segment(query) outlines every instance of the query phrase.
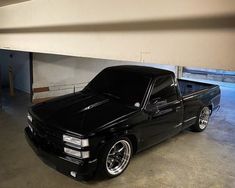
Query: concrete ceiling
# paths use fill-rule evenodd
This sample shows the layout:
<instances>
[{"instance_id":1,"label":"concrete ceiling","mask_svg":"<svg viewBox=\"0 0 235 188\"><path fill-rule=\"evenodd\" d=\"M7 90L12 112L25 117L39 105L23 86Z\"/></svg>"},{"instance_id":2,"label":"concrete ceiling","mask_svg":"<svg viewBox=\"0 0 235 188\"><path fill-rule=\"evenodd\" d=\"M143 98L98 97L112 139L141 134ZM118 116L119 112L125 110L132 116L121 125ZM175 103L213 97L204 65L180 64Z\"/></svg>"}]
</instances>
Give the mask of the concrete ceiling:
<instances>
[{"instance_id":1,"label":"concrete ceiling","mask_svg":"<svg viewBox=\"0 0 235 188\"><path fill-rule=\"evenodd\" d=\"M0 0L0 7L1 7L13 4L22 3L20 2L31 1L29 0Z\"/></svg>"},{"instance_id":2,"label":"concrete ceiling","mask_svg":"<svg viewBox=\"0 0 235 188\"><path fill-rule=\"evenodd\" d=\"M34 52L97 58L150 63L165 64L206 68L230 70L235 70L235 55L234 51L235 47L235 0L182 0L178 1L166 0L140 0L136 3L132 0L101 0L97 1L91 0L32 0L26 2L0 8L0 49L17 50Z\"/></svg>"}]
</instances>

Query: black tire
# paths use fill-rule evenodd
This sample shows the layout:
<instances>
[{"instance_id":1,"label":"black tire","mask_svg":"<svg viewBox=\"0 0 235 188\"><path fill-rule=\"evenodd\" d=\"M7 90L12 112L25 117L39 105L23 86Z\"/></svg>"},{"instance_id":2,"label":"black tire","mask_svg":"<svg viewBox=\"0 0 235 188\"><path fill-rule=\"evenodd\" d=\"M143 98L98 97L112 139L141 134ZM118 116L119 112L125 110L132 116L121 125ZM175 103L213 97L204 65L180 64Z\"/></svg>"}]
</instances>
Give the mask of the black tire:
<instances>
[{"instance_id":1,"label":"black tire","mask_svg":"<svg viewBox=\"0 0 235 188\"><path fill-rule=\"evenodd\" d=\"M119 137L121 138L117 138L110 141L105 145L99 156L98 161L98 167L96 172L96 176L102 178L112 178L118 176L123 173L129 164L133 151L132 144L130 140L126 137ZM115 174L110 173L108 166L107 167L106 162L108 165L108 156L112 150L114 146L119 146L116 144L120 144L121 143L125 143L126 145L125 147L129 148L129 157L125 162L125 164L121 170Z\"/></svg>"},{"instance_id":2,"label":"black tire","mask_svg":"<svg viewBox=\"0 0 235 188\"><path fill-rule=\"evenodd\" d=\"M197 132L201 132L205 130L208 125L210 116L211 114L210 108L206 106L204 107L202 107L198 114L197 121L194 125L191 126L192 131ZM201 122L206 122L204 123ZM203 117L204 116L206 117Z\"/></svg>"}]
</instances>

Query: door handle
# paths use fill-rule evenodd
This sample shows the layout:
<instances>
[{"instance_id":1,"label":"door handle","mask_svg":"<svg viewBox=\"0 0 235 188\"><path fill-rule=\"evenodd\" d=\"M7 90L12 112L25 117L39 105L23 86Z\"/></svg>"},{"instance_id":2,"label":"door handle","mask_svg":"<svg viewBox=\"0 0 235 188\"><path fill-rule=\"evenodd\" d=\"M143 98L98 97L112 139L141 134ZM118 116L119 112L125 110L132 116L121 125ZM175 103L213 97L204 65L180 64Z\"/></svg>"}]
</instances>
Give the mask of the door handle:
<instances>
[{"instance_id":1,"label":"door handle","mask_svg":"<svg viewBox=\"0 0 235 188\"><path fill-rule=\"evenodd\" d=\"M161 110L156 110L158 111L153 112L151 116L153 118L158 116L160 111Z\"/></svg>"},{"instance_id":2,"label":"door handle","mask_svg":"<svg viewBox=\"0 0 235 188\"><path fill-rule=\"evenodd\" d=\"M177 107L176 108L176 112L177 112L183 107L179 106Z\"/></svg>"},{"instance_id":3,"label":"door handle","mask_svg":"<svg viewBox=\"0 0 235 188\"><path fill-rule=\"evenodd\" d=\"M153 117L155 117L159 116L164 115L173 111L172 107L171 109L161 110L156 111L153 115Z\"/></svg>"},{"instance_id":4,"label":"door handle","mask_svg":"<svg viewBox=\"0 0 235 188\"><path fill-rule=\"evenodd\" d=\"M161 110L156 110L158 111L154 112L154 114L158 114L160 111Z\"/></svg>"}]
</instances>

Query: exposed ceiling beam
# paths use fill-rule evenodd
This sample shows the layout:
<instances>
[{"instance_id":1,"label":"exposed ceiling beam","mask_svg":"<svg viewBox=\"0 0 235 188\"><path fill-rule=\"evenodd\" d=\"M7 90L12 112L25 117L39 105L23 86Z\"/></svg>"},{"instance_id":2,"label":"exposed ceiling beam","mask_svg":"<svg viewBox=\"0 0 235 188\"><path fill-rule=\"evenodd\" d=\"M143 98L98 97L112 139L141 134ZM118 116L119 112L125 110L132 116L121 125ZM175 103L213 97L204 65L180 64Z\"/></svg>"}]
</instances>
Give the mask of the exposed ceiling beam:
<instances>
[{"instance_id":1,"label":"exposed ceiling beam","mask_svg":"<svg viewBox=\"0 0 235 188\"><path fill-rule=\"evenodd\" d=\"M31 0L24 3L17 4L0 8L0 49L18 50L25 51L97 58L164 64L210 68L230 70L235 70L235 55L234 51L235 47L235 1L229 0L182 0L178 1L166 0L138 0L138 2L133 0L101 0L97 1L91 0Z\"/></svg>"},{"instance_id":2,"label":"exposed ceiling beam","mask_svg":"<svg viewBox=\"0 0 235 188\"><path fill-rule=\"evenodd\" d=\"M6 6L9 5L21 3L27 1L31 1L29 0L0 0L0 7Z\"/></svg>"}]
</instances>

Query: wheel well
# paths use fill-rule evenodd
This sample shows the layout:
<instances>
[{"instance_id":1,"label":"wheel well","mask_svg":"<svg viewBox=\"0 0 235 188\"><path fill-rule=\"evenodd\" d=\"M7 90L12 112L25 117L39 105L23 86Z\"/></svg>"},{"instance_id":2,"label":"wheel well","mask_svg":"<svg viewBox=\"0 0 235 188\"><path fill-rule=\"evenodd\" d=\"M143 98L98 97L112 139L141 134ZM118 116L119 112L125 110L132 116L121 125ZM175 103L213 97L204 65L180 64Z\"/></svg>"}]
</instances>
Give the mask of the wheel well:
<instances>
[{"instance_id":1,"label":"wheel well","mask_svg":"<svg viewBox=\"0 0 235 188\"><path fill-rule=\"evenodd\" d=\"M212 115L212 104L211 104L207 107L210 109Z\"/></svg>"},{"instance_id":2,"label":"wheel well","mask_svg":"<svg viewBox=\"0 0 235 188\"><path fill-rule=\"evenodd\" d=\"M137 151L137 138L133 135L126 135L127 138L130 139L130 140L132 144L133 149L133 153L134 155Z\"/></svg>"},{"instance_id":3,"label":"wheel well","mask_svg":"<svg viewBox=\"0 0 235 188\"><path fill-rule=\"evenodd\" d=\"M107 138L105 139L108 140L112 140L114 138L118 138L124 136L122 137L127 137L131 142L133 150L133 154L135 154L137 151L138 147L137 143L137 139L135 135L131 134L125 134L121 133L123 134L117 134L110 136Z\"/></svg>"}]
</instances>

